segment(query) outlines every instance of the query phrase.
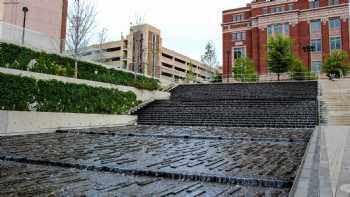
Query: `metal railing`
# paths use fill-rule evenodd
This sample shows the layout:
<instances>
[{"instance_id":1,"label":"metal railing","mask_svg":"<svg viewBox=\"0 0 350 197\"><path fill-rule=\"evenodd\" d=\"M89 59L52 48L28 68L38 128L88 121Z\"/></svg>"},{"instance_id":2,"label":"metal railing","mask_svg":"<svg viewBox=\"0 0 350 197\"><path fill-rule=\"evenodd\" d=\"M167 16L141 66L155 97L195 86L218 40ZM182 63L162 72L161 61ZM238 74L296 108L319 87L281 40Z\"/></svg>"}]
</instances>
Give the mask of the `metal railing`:
<instances>
[{"instance_id":1,"label":"metal railing","mask_svg":"<svg viewBox=\"0 0 350 197\"><path fill-rule=\"evenodd\" d=\"M248 83L263 82L294 81L300 81L317 80L321 78L325 78L326 76L319 73L313 72L293 72L288 73L283 73L278 76L277 74L271 73L259 75L250 74L246 75L241 74L237 75L222 75L218 77L213 76L212 78L206 79L202 81L184 81L181 83Z\"/></svg>"}]
</instances>

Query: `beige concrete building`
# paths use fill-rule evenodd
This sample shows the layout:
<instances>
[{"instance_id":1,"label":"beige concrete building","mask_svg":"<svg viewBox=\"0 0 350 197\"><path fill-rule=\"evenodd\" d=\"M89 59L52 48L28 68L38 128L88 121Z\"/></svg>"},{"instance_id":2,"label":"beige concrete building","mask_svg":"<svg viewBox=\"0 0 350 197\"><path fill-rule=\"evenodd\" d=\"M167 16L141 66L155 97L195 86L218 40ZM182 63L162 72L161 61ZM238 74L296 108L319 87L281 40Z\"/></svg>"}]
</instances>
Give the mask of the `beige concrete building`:
<instances>
[{"instance_id":1,"label":"beige concrete building","mask_svg":"<svg viewBox=\"0 0 350 197\"><path fill-rule=\"evenodd\" d=\"M110 65L114 66L117 68L125 69L155 77L175 81L180 81L185 80L188 76L197 81L202 81L210 78L215 70L207 66L196 60L162 46L161 34L160 30L147 24L130 27L130 33L126 37L122 36L120 40L90 46L82 55L84 59L101 62Z\"/></svg>"},{"instance_id":2,"label":"beige concrete building","mask_svg":"<svg viewBox=\"0 0 350 197\"><path fill-rule=\"evenodd\" d=\"M22 35L22 29L24 17L23 7L27 7L28 11L26 15L26 37L25 41L30 45L37 48L48 49L49 51L54 50L51 48L57 48L57 50L63 49L64 42L66 34L67 18L68 0L0 0L0 39L2 40L14 42L20 42Z\"/></svg>"}]
</instances>

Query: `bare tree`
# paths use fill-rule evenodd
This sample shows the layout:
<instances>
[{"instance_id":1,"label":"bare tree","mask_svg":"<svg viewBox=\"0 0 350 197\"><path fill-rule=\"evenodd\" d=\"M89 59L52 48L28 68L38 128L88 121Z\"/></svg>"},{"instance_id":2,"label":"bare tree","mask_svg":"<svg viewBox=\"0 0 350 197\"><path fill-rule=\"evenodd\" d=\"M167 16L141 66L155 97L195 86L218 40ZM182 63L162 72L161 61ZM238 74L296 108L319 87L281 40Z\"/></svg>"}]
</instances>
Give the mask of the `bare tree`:
<instances>
[{"instance_id":1,"label":"bare tree","mask_svg":"<svg viewBox=\"0 0 350 197\"><path fill-rule=\"evenodd\" d=\"M142 16L138 15L140 14L135 14L135 25L140 25L145 24L146 20L145 14L144 16Z\"/></svg>"},{"instance_id":2,"label":"bare tree","mask_svg":"<svg viewBox=\"0 0 350 197\"><path fill-rule=\"evenodd\" d=\"M68 26L67 45L69 49L75 60L75 78L79 77L78 76L78 60L81 54L81 49L86 48L91 38L91 33L95 26L96 17L96 13L95 6L91 3L86 0L71 0L71 4L69 9L68 20Z\"/></svg>"},{"instance_id":3,"label":"bare tree","mask_svg":"<svg viewBox=\"0 0 350 197\"><path fill-rule=\"evenodd\" d=\"M210 69L212 73L214 69L218 64L216 50L214 44L212 42L208 42L205 47L205 52L203 56L201 56L201 62L204 64L208 65L210 68Z\"/></svg>"},{"instance_id":4,"label":"bare tree","mask_svg":"<svg viewBox=\"0 0 350 197\"><path fill-rule=\"evenodd\" d=\"M99 48L96 55L96 60L97 62L101 62L103 59L104 55L103 55L105 51L103 48L103 45L107 40L108 33L107 35L108 29L106 28L102 28L100 32L98 34L98 46Z\"/></svg>"}]
</instances>

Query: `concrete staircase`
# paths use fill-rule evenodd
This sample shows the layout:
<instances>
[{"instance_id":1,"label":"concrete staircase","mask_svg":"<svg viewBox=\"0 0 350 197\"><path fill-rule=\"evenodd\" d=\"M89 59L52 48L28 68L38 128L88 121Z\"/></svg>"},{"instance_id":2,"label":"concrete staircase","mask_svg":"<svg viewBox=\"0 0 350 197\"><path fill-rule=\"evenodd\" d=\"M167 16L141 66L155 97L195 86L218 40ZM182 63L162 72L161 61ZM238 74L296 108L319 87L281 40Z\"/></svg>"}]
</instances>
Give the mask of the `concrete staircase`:
<instances>
[{"instance_id":1,"label":"concrete staircase","mask_svg":"<svg viewBox=\"0 0 350 197\"><path fill-rule=\"evenodd\" d=\"M332 125L337 125L350 126L350 79L343 79L336 81L324 80L320 81L321 91L321 99L320 97L321 105L321 119L323 124Z\"/></svg>"}]
</instances>

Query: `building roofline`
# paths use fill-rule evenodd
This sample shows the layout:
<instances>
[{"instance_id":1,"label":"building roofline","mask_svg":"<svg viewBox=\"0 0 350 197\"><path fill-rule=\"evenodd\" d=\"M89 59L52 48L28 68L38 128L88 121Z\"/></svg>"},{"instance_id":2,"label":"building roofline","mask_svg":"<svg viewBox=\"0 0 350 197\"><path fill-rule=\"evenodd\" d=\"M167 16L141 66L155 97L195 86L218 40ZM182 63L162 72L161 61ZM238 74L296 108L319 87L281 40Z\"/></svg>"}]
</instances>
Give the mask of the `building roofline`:
<instances>
[{"instance_id":1,"label":"building roofline","mask_svg":"<svg viewBox=\"0 0 350 197\"><path fill-rule=\"evenodd\" d=\"M164 49L176 54L177 55L182 56L188 59L195 61L197 63L201 63L199 64L205 65L203 64L199 61L195 59L181 53L176 51L163 46L162 49Z\"/></svg>"},{"instance_id":2,"label":"building roofline","mask_svg":"<svg viewBox=\"0 0 350 197\"><path fill-rule=\"evenodd\" d=\"M235 8L227 10L223 10L222 13L233 12L239 11L247 9L250 9L251 8L250 4L247 4L245 7Z\"/></svg>"}]
</instances>

